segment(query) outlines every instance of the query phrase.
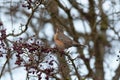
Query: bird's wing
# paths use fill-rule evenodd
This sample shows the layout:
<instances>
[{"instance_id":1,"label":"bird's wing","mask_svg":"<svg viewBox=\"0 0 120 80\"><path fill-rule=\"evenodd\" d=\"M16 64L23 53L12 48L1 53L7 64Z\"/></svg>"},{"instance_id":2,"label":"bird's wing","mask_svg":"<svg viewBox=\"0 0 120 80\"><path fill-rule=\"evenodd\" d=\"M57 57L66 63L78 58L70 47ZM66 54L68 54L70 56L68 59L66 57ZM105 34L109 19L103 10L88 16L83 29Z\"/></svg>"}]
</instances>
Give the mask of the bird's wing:
<instances>
[{"instance_id":1,"label":"bird's wing","mask_svg":"<svg viewBox=\"0 0 120 80\"><path fill-rule=\"evenodd\" d=\"M71 47L72 45L72 40L67 36L62 33L60 35L59 33L58 39L64 43L66 47Z\"/></svg>"},{"instance_id":2,"label":"bird's wing","mask_svg":"<svg viewBox=\"0 0 120 80\"><path fill-rule=\"evenodd\" d=\"M65 42L71 42L72 40L67 36L62 33L62 34L59 35L58 38L60 41Z\"/></svg>"}]
</instances>

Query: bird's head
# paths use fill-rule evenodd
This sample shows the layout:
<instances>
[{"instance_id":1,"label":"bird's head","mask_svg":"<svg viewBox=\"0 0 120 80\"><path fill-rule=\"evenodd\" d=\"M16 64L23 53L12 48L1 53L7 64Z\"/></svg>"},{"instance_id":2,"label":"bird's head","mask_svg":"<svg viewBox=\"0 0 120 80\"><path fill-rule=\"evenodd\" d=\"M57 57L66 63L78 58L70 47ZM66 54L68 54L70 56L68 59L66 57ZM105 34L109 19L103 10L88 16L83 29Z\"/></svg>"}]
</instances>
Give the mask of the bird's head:
<instances>
[{"instance_id":1,"label":"bird's head","mask_svg":"<svg viewBox=\"0 0 120 80\"><path fill-rule=\"evenodd\" d=\"M57 29L56 27L56 32L59 33L59 32L63 33L63 29L59 27Z\"/></svg>"}]
</instances>

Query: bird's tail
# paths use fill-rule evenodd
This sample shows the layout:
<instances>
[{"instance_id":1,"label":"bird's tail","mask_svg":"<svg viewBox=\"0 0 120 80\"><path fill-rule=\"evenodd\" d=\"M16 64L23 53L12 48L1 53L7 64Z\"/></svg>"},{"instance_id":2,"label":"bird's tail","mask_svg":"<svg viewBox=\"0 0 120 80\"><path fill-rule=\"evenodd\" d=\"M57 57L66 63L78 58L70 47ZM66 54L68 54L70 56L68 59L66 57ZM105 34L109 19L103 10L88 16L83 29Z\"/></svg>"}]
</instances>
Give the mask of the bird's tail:
<instances>
[{"instance_id":1,"label":"bird's tail","mask_svg":"<svg viewBox=\"0 0 120 80\"><path fill-rule=\"evenodd\" d=\"M83 48L87 46L81 44L74 41L73 42L73 46L78 47L80 47Z\"/></svg>"}]
</instances>

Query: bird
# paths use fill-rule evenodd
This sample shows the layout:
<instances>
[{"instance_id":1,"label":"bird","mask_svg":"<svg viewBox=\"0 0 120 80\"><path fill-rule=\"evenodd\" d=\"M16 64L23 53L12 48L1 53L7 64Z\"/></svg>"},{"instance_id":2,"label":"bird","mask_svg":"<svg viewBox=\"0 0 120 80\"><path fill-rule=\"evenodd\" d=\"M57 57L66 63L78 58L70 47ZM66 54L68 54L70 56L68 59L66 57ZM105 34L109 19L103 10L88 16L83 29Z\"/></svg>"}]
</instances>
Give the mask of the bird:
<instances>
[{"instance_id":1,"label":"bird","mask_svg":"<svg viewBox=\"0 0 120 80\"><path fill-rule=\"evenodd\" d=\"M81 47L81 48L85 46L83 45L82 45L75 41L70 38L63 33L63 29L59 28L57 28L55 34L54 35L54 39L56 46L59 50L62 50L67 49L73 46L77 47Z\"/></svg>"}]
</instances>

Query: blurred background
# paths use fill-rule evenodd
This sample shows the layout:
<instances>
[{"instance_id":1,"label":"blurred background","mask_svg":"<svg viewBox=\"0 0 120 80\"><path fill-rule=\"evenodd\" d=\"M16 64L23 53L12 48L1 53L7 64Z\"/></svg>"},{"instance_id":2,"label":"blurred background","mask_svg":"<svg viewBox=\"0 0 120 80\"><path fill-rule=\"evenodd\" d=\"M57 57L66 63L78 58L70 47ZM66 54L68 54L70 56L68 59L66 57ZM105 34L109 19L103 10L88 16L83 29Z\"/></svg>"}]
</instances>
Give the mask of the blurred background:
<instances>
[{"instance_id":1,"label":"blurred background","mask_svg":"<svg viewBox=\"0 0 120 80\"><path fill-rule=\"evenodd\" d=\"M32 75L34 74L29 75L28 71L25 68L25 66L13 64L16 60L14 49L11 53L10 51L9 54L14 54L10 56L12 57L7 58L8 53L6 53L10 50L3 50L2 48L0 52L4 52L0 58L0 79L3 80L120 80L120 67L119 63L120 57L120 25L120 1L118 0L0 0L0 25L1 35L3 34L2 31L5 30L6 38L3 43L7 45L7 47L11 47L14 42L20 38L22 38L24 42L28 42L29 39L34 36L34 39L39 40L45 44L42 45L44 45L48 48L52 48L52 50L55 46L55 43L53 38L56 28L60 28L64 30L64 33L72 39L79 43L88 46L83 48L72 47L68 49L69 53L68 55L64 55L64 57L59 57L57 53L54 56L51 51L50 54L45 57L45 60L51 60L49 58L52 54L52 60L56 61L58 62L51 66L53 66L55 71L53 71L54 75L49 75L42 68L41 71L42 78L38 77L39 76L33 77L36 74ZM49 66L45 65L44 64L44 68ZM1 40L1 46L3 40ZM47 78L45 77L47 74Z\"/></svg>"}]
</instances>

